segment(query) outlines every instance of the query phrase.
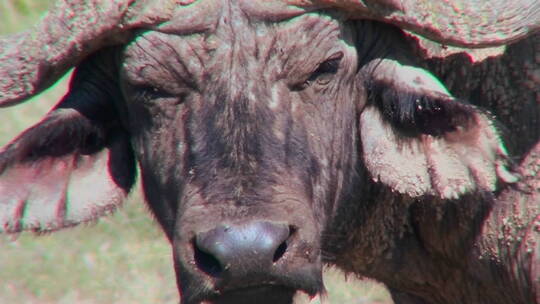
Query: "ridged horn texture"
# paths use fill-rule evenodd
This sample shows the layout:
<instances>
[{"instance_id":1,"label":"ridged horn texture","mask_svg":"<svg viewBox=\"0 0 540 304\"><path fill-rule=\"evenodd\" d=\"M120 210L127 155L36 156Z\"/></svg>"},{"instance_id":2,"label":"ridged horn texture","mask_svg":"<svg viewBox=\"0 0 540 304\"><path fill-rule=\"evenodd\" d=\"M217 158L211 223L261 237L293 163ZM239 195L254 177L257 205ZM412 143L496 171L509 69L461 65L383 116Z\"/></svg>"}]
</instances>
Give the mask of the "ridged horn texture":
<instances>
[{"instance_id":1,"label":"ridged horn texture","mask_svg":"<svg viewBox=\"0 0 540 304\"><path fill-rule=\"evenodd\" d=\"M218 14L223 1L213 0L60 0L36 27L26 32L5 37L0 39L0 107L14 105L38 93L52 84L68 70L92 52L104 47L127 42L133 29L145 29L152 28L166 32L181 29L183 24L193 30L201 29L212 15ZM268 16L295 14L299 11L307 11L320 8L340 8L353 18L369 18L391 23L441 43L465 47L480 47L507 44L540 30L540 0L449 0L445 1L409 0L289 0L271 1L241 0L260 16L268 10ZM175 24L167 24L174 15Z\"/></svg>"},{"instance_id":2,"label":"ridged horn texture","mask_svg":"<svg viewBox=\"0 0 540 304\"><path fill-rule=\"evenodd\" d=\"M202 14L211 13L217 1L209 0L194 1L184 0L60 0L34 28L22 33L0 38L0 107L14 105L40 92L56 81L68 70L88 55L103 47L125 43L130 39L131 30L139 28L149 28L165 23L174 15L184 14L186 22L191 26L204 18L196 19Z\"/></svg>"},{"instance_id":3,"label":"ridged horn texture","mask_svg":"<svg viewBox=\"0 0 540 304\"><path fill-rule=\"evenodd\" d=\"M438 42L455 46L475 48L504 45L528 36L540 30L540 1L536 0L400 0L289 0L289 3L304 6L339 7L350 13L351 18L370 18L394 24L400 27Z\"/></svg>"}]
</instances>

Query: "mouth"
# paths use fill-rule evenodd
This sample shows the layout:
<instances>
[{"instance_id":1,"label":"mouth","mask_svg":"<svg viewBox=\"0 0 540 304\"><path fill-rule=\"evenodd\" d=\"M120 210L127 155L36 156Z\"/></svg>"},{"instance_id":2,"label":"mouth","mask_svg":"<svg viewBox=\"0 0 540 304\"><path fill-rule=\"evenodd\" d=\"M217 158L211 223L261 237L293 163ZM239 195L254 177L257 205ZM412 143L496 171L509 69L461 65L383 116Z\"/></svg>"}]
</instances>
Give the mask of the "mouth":
<instances>
[{"instance_id":1,"label":"mouth","mask_svg":"<svg viewBox=\"0 0 540 304\"><path fill-rule=\"evenodd\" d=\"M262 286L256 286L227 291L202 302L205 304L246 304L250 303L265 304L292 304L296 290L285 286L264 285Z\"/></svg>"},{"instance_id":2,"label":"mouth","mask_svg":"<svg viewBox=\"0 0 540 304\"><path fill-rule=\"evenodd\" d=\"M181 304L254 304L293 304L297 295L304 294L311 298L319 294L324 294L325 290L322 278L322 273L319 267L305 267L302 269L287 273L283 272L279 272L281 276L277 276L271 273L247 276L240 279L232 280L226 277L215 279L208 281L208 277L196 276L184 276L184 281L179 282L181 298Z\"/></svg>"}]
</instances>

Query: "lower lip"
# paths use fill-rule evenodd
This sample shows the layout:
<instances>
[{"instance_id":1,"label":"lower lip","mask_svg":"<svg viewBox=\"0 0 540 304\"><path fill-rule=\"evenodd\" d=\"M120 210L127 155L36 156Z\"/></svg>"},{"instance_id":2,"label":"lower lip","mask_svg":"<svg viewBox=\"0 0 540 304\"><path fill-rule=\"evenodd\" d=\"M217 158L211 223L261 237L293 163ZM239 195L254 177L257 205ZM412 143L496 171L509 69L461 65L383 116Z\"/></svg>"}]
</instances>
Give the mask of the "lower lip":
<instances>
[{"instance_id":1,"label":"lower lip","mask_svg":"<svg viewBox=\"0 0 540 304\"><path fill-rule=\"evenodd\" d=\"M227 291L220 296L211 300L202 302L204 303L213 304L250 304L254 303L261 304L291 304L296 291L290 288L282 286L257 286L259 287L254 287L237 290Z\"/></svg>"}]
</instances>

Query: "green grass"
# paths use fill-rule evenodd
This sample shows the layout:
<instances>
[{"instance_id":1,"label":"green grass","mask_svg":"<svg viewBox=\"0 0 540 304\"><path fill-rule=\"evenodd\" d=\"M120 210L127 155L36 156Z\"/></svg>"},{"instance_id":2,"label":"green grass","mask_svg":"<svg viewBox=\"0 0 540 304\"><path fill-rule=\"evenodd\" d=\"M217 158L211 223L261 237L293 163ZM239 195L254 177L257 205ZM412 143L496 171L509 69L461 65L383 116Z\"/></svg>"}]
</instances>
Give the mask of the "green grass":
<instances>
[{"instance_id":1,"label":"green grass","mask_svg":"<svg viewBox=\"0 0 540 304\"><path fill-rule=\"evenodd\" d=\"M14 239L10 236L0 235L0 303L86 303L178 303L170 246L142 203L139 187L123 208L111 216L103 218L96 223L41 236L25 233ZM67 88L65 76L61 81L50 89L22 105L6 109L0 109L0 146L4 144L23 130L39 120L62 96ZM334 270L325 272L325 280L329 293L327 302L348 304L369 303L391 303L386 290L372 281L346 280L344 275ZM0 35L29 28L49 5L50 1L40 0L27 1L0 0Z\"/></svg>"},{"instance_id":2,"label":"green grass","mask_svg":"<svg viewBox=\"0 0 540 304\"><path fill-rule=\"evenodd\" d=\"M3 34L23 30L33 25L36 21L50 5L53 2L49 0L2 0L0 3L0 32Z\"/></svg>"}]
</instances>

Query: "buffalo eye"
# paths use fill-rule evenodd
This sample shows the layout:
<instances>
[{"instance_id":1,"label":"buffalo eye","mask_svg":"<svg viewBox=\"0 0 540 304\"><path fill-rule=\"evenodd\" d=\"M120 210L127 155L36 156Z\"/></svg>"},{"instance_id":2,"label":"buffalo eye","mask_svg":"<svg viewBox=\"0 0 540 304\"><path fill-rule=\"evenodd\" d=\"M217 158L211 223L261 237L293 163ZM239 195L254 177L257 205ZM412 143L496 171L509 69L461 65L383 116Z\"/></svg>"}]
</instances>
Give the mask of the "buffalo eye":
<instances>
[{"instance_id":1,"label":"buffalo eye","mask_svg":"<svg viewBox=\"0 0 540 304\"><path fill-rule=\"evenodd\" d=\"M327 85L331 81L333 77L337 72L339 68L341 60L343 57L343 52L337 52L332 55L327 59L324 62L320 63L317 67L309 76L304 82L293 87L296 90L302 90L314 84L322 86Z\"/></svg>"},{"instance_id":2,"label":"buffalo eye","mask_svg":"<svg viewBox=\"0 0 540 304\"><path fill-rule=\"evenodd\" d=\"M150 102L155 100L176 98L173 94L172 94L163 89L159 88L155 86L139 86L135 88L135 96L134 96L136 100L140 100L142 102Z\"/></svg>"}]
</instances>

